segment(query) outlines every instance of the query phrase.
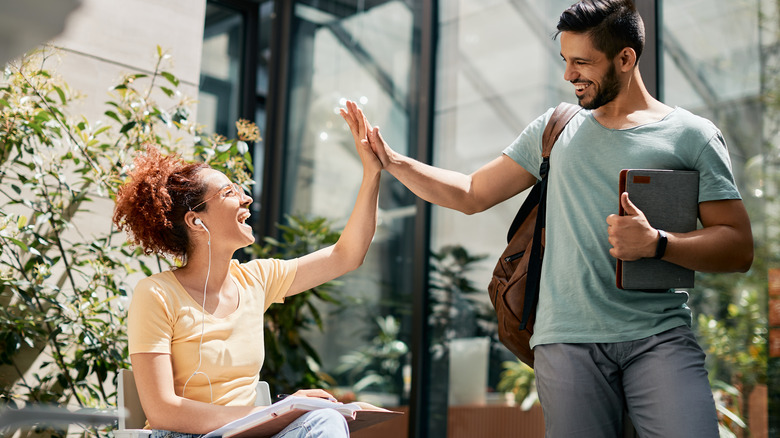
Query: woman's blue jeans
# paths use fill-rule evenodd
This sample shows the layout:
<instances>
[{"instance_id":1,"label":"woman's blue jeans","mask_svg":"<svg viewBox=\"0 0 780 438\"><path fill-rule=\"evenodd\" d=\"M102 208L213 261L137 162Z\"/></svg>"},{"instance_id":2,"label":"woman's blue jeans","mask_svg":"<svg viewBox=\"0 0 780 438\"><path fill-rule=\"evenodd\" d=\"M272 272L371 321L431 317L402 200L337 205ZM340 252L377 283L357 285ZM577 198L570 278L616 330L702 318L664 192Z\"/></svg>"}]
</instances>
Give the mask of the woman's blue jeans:
<instances>
[{"instance_id":1,"label":"woman's blue jeans","mask_svg":"<svg viewBox=\"0 0 780 438\"><path fill-rule=\"evenodd\" d=\"M279 433L273 436L276 438L344 438L349 437L349 431L345 417L337 411L330 409L320 409L308 412L291 423ZM198 438L204 435L183 433L161 430L154 430L152 434L152 438Z\"/></svg>"}]
</instances>

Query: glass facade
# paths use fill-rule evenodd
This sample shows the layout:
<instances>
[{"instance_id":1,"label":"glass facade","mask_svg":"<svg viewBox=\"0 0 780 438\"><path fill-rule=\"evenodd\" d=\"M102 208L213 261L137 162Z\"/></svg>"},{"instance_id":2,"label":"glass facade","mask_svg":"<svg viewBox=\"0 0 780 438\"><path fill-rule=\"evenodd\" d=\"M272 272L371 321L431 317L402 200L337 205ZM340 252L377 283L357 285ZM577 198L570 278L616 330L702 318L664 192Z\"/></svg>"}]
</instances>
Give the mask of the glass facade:
<instances>
[{"instance_id":1,"label":"glass facade","mask_svg":"<svg viewBox=\"0 0 780 438\"><path fill-rule=\"evenodd\" d=\"M268 102L271 51L270 44L271 24L274 2L270 0L256 2L208 2L206 9L198 101L197 119L207 133L215 133L231 138L235 137L236 131L235 122L239 119L253 120L258 126L261 133L265 134L267 117L266 110ZM255 201L250 207L255 217L260 217L262 208L261 198L264 179L265 139L265 135L251 145L256 183L252 189Z\"/></svg>"},{"instance_id":2,"label":"glass facade","mask_svg":"<svg viewBox=\"0 0 780 438\"><path fill-rule=\"evenodd\" d=\"M284 215L327 218L336 230L344 224L353 205L361 177L361 168L349 130L337 112L346 99L357 101L395 150L445 168L469 173L498 156L529 122L560 101L576 102L570 85L564 81L558 42L552 38L557 17L572 1L487 0L391 1L384 0L259 2L209 1L204 50L200 119L220 132L219 118L254 117L266 138L255 153L263 222L284 222ZM460 437L489 421L493 437L505 430L523 431L524 436L544 436L539 408L524 409L535 401L531 373L515 364L514 358L496 339L493 315L485 289L495 261L505 244L505 232L522 200L522 195L475 216L423 204L387 173L382 182L378 231L363 267L339 280L340 307L321 306L325 331L307 334L321 358L321 371L339 391L354 391L358 398L390 406L408 406L409 414L390 436ZM724 426L759 433L776 429L769 418L774 401L772 372L767 373L768 303L768 273L777 264L772 249L777 227L771 220L776 205L775 160L776 112L767 98L775 88L777 25L775 1L638 0L653 53L643 54L644 78L663 101L709 118L723 131L729 146L734 171L753 223L757 258L749 274L697 275L697 287L689 293L698 338L708 352L708 364L717 402L746 422L724 420ZM250 63L255 72L250 90L234 62ZM359 372L350 372L350 365L369 355L380 360L365 361ZM236 46L242 41L253 41L251 52ZM250 94L253 106L238 102ZM236 113L222 111L229 101ZM520 396L504 394L513 387ZM244 8L253 12L230 15ZM426 48L434 48L428 60Z\"/></svg>"},{"instance_id":3,"label":"glass facade","mask_svg":"<svg viewBox=\"0 0 780 438\"><path fill-rule=\"evenodd\" d=\"M768 47L776 43L776 14L766 8L776 2L748 1L717 1L704 4L693 0L663 2L662 13L663 64L661 93L666 104L684 107L711 120L721 129L728 144L734 173L753 226L756 256L752 269L746 274L697 274L696 286L688 302L694 312L694 325L699 341L707 349L710 378L716 398L722 409L738 414L744 421L744 428L725 419L721 422L736 432L744 429L754 436L773 436L779 432L775 424L768 435L767 396L767 303L768 271L777 266L777 258L767 246L777 238L768 233L766 212L772 209L772 198L766 192L766 168L761 168L774 149L764 127L771 119L771 110L766 107ZM728 396L723 387L735 388L739 396Z\"/></svg>"},{"instance_id":4,"label":"glass facade","mask_svg":"<svg viewBox=\"0 0 780 438\"><path fill-rule=\"evenodd\" d=\"M338 230L344 225L353 206L362 174L362 167L349 130L338 111L348 99L359 102L374 124L392 126L386 135L400 151L409 152L409 80L413 57L412 38L412 13L403 2L388 2L366 10L356 4L354 9L318 7L301 2L295 5L291 53L289 106L284 166L283 211L290 214L302 214L327 217ZM388 364L366 369L374 379L358 397L397 406L408 397L409 356L408 349L410 338L412 252L414 243L411 232L416 214L415 200L385 177L380 197L379 225L372 246L362 268L341 278L340 294L349 303L344 309L327 317L325 333L311 333L314 343L319 346L324 370L335 378L339 385L355 386L365 375L353 375L336 371L347 356L355 358L368 353L367 346L377 355L386 349ZM372 344L379 335L383 344Z\"/></svg>"},{"instance_id":5,"label":"glass facade","mask_svg":"<svg viewBox=\"0 0 780 438\"><path fill-rule=\"evenodd\" d=\"M244 60L242 56L245 41L244 32L245 22L240 12L218 4L207 4L200 78L200 90L198 98L198 120L208 132L213 132L228 136L235 135L234 121L240 118L240 97L244 91L241 86L241 71Z\"/></svg>"},{"instance_id":6,"label":"glass facade","mask_svg":"<svg viewBox=\"0 0 780 438\"><path fill-rule=\"evenodd\" d=\"M570 87L562 78L563 69L558 42L552 38L557 17L571 2L564 0L547 2L479 1L439 2L439 47L437 57L436 105L433 162L437 166L469 174L500 155L502 150L515 139L524 128L546 110L561 101L576 102ZM506 232L525 195L521 195L480 214L468 216L449 209L434 207L431 246L434 253L461 247L473 258L480 258L465 266L462 275L479 293L469 297L465 307L451 309L452 313L469 312L487 317L476 318L468 327L461 325L457 331L450 329L446 334L444 341L472 342L484 345L487 340L490 370L484 374L480 392L465 398L451 397L451 403L466 404L486 402L485 388L496 390L503 362L514 358L495 337L495 324L486 290L495 263L506 244ZM451 388L464 379L455 368L451 376ZM464 291L453 290L451 294L458 295Z\"/></svg>"}]
</instances>

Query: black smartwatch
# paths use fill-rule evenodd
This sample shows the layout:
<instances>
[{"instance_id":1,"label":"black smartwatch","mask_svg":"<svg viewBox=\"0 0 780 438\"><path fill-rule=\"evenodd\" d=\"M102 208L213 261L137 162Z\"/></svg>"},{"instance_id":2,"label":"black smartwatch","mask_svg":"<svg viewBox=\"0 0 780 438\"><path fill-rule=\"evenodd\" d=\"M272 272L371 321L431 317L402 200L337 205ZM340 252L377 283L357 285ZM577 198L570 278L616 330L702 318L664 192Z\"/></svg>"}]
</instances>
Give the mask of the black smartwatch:
<instances>
[{"instance_id":1,"label":"black smartwatch","mask_svg":"<svg viewBox=\"0 0 780 438\"><path fill-rule=\"evenodd\" d=\"M665 253L668 241L666 233L662 230L658 229L658 237L659 237L654 258L657 259L662 259Z\"/></svg>"}]
</instances>

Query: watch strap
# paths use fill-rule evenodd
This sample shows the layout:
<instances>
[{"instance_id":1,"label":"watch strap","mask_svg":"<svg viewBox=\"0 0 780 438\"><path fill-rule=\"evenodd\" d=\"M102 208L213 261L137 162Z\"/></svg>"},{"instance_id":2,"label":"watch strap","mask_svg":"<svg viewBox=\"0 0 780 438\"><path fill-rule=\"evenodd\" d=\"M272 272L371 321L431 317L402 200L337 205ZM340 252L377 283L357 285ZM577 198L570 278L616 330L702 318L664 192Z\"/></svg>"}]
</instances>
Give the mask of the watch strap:
<instances>
[{"instance_id":1,"label":"watch strap","mask_svg":"<svg viewBox=\"0 0 780 438\"><path fill-rule=\"evenodd\" d=\"M656 250L654 257L656 259L662 259L665 254L666 249L668 241L667 234L662 230L658 229L658 240Z\"/></svg>"}]
</instances>

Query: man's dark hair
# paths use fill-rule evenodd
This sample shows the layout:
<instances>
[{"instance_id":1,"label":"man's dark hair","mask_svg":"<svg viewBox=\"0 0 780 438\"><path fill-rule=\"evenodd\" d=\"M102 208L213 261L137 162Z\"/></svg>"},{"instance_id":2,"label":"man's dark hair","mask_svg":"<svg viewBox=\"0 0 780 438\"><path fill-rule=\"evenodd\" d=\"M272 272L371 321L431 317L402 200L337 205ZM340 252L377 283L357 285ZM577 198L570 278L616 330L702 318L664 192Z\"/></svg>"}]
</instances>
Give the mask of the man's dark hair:
<instances>
[{"instance_id":1,"label":"man's dark hair","mask_svg":"<svg viewBox=\"0 0 780 438\"><path fill-rule=\"evenodd\" d=\"M638 60L642 52L645 41L645 31L643 22L632 0L583 0L573 5L561 14L557 27L556 37L562 32L584 33L590 36L595 48L605 54L610 59L615 57L623 48L629 47L635 50Z\"/></svg>"}]
</instances>

